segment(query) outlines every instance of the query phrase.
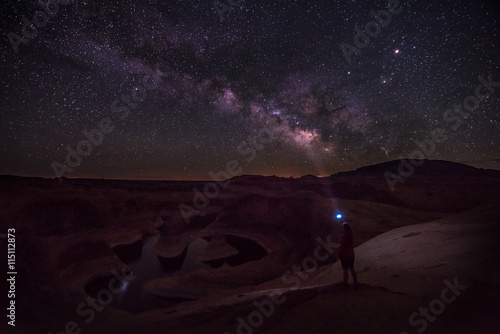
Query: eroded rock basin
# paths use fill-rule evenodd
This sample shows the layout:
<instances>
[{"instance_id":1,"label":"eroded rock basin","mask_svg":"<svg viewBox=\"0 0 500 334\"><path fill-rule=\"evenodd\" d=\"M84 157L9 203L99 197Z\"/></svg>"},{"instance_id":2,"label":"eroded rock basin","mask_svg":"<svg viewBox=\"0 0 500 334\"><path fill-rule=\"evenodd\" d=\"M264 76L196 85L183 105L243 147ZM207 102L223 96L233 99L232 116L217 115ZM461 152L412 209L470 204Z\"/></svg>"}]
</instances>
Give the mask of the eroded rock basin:
<instances>
[{"instance_id":1,"label":"eroded rock basin","mask_svg":"<svg viewBox=\"0 0 500 334\"><path fill-rule=\"evenodd\" d=\"M149 281L160 277L171 276L181 276L186 273L199 269L210 269L210 266L196 260L197 258L208 244L208 241L201 239L197 239L187 247L181 262L181 268L169 268L161 262L154 252L153 249L161 235L145 236L139 258L126 262L131 256L126 256L122 259L132 270L133 279L121 285L122 292L114 295L110 305L112 307L133 313L137 313L145 310L168 307L179 302L178 300L157 297L145 291L143 286ZM97 298L98 294L101 289L107 289L109 282L113 276L98 278L86 285L85 290L90 296Z\"/></svg>"},{"instance_id":2,"label":"eroded rock basin","mask_svg":"<svg viewBox=\"0 0 500 334\"><path fill-rule=\"evenodd\" d=\"M250 261L259 259L266 255L266 251L251 240L234 236L227 236L227 241L238 253L217 260L203 261L203 254L210 242L210 238L195 238L178 257L171 259L166 259L156 255L154 249L161 237L160 235L146 236L142 242L142 248L138 242L126 246L121 245L114 248L118 257L131 268L130 279L122 284L114 284L120 286L121 292L114 294L109 306L132 313L137 313L148 310L166 308L186 300L187 299L160 297L146 291L145 286L147 282L164 277L180 277L196 270L211 270L236 266ZM100 295L104 302L107 302L106 295L98 293L104 289L109 291L109 283L114 277L110 275L93 280L85 286L85 290L88 295L98 299Z\"/></svg>"}]
</instances>

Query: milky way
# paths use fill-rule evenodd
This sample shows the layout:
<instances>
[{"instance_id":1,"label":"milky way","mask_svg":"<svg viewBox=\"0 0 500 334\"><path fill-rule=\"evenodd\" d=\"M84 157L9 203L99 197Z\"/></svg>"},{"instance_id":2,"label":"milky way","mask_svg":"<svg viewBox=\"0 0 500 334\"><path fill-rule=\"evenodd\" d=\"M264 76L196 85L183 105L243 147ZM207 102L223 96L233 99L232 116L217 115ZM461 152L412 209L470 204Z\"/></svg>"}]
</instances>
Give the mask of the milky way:
<instances>
[{"instance_id":1,"label":"milky way","mask_svg":"<svg viewBox=\"0 0 500 334\"><path fill-rule=\"evenodd\" d=\"M264 128L276 134L271 142L256 144L258 156L242 165L242 173L285 176L323 175L408 156L438 128L444 129L447 137L426 158L466 162L476 166L500 169L500 86L500 48L497 1L375 1L241 1L153 1L63 1L56 7L44 8L34 1L8 1L1 2L1 71L0 174L55 177L54 163L68 168L63 176L80 177L154 179L207 179L210 171L220 171L231 160L244 161L241 149ZM91 152L71 168L67 164L68 146L76 152L79 143L87 139L82 131L96 129L104 118L114 130L97 139ZM493 90L472 111L452 114L446 112L475 92L480 76L485 80L491 77ZM142 101L130 99L128 105L120 99L144 87L144 77L161 75L157 87L148 90ZM115 100L130 111L125 118L111 109ZM392 9L390 17L375 14ZM460 126L450 120L460 116ZM34 35L34 19L40 26ZM480 93L489 92L484 84Z\"/></svg>"}]
</instances>

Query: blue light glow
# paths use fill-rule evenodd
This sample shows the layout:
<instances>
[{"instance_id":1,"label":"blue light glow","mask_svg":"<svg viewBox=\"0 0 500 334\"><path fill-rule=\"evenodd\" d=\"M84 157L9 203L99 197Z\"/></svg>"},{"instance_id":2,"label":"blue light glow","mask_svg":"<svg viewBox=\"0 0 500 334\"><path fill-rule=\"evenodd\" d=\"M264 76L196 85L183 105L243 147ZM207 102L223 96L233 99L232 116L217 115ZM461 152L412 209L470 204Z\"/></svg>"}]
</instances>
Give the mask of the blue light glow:
<instances>
[{"instance_id":1,"label":"blue light glow","mask_svg":"<svg viewBox=\"0 0 500 334\"><path fill-rule=\"evenodd\" d=\"M128 287L129 284L128 281L125 281L122 283L121 290L122 293L126 291Z\"/></svg>"}]
</instances>

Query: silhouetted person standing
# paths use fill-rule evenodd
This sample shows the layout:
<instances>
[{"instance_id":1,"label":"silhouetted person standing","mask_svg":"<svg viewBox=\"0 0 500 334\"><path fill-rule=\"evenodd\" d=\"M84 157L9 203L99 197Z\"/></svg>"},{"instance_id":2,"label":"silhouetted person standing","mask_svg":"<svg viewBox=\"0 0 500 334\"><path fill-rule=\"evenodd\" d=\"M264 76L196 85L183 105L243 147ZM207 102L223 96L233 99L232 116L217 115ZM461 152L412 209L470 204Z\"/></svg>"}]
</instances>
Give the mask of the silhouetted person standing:
<instances>
[{"instance_id":1,"label":"silhouetted person standing","mask_svg":"<svg viewBox=\"0 0 500 334\"><path fill-rule=\"evenodd\" d=\"M351 230L351 225L346 222L343 222L342 226L344 230L341 236L340 242L340 246L338 251L338 255L343 269L343 278L344 288L347 288L348 282L348 270L350 270L354 280L354 286L357 290L357 274L354 268L354 258L355 258L353 246L353 234Z\"/></svg>"}]
</instances>

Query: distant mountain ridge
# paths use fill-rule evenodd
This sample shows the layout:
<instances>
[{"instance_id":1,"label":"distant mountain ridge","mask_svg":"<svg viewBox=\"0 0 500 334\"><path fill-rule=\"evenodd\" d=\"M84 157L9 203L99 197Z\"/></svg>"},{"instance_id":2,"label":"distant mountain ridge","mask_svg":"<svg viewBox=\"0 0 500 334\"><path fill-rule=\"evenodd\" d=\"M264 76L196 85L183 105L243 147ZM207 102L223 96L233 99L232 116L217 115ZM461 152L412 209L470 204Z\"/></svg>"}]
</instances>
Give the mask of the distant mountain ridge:
<instances>
[{"instance_id":1,"label":"distant mountain ridge","mask_svg":"<svg viewBox=\"0 0 500 334\"><path fill-rule=\"evenodd\" d=\"M441 177L445 178L468 177L495 178L500 178L500 170L478 168L461 163L442 160L429 160L425 159L421 165L415 166L411 165L407 160L393 160L372 165L364 166L354 170L335 173L325 177L309 174L298 177L282 177L274 175L270 176L247 174L238 175L231 178L234 181L240 182L275 181L277 182L291 180L314 181L326 178L331 179L353 178L384 179L384 173L389 172L398 175L400 171L402 161L406 161L407 166L411 166L415 170L410 177ZM132 184L144 182L152 183L156 182L191 183L211 181L211 180L186 181L178 180L129 180L93 178L62 178L68 181L76 182L92 180L96 182L111 182L116 183L131 182ZM31 176L0 175L0 181L28 179L39 180L57 180L57 178L51 178Z\"/></svg>"},{"instance_id":2,"label":"distant mountain ridge","mask_svg":"<svg viewBox=\"0 0 500 334\"><path fill-rule=\"evenodd\" d=\"M496 170L476 168L465 164L441 160L423 160L422 165L414 166L409 164L408 160L403 160L407 162L406 168L408 165L414 168L413 177L442 177L446 178L453 177L496 177L500 178L500 171ZM393 160L377 164L362 167L352 171L341 172L330 175L329 178L359 177L368 178L384 178L384 173L389 172L398 175L402 164L402 160Z\"/></svg>"}]
</instances>

